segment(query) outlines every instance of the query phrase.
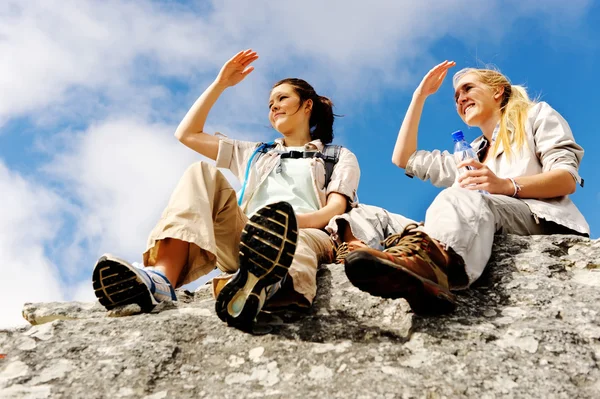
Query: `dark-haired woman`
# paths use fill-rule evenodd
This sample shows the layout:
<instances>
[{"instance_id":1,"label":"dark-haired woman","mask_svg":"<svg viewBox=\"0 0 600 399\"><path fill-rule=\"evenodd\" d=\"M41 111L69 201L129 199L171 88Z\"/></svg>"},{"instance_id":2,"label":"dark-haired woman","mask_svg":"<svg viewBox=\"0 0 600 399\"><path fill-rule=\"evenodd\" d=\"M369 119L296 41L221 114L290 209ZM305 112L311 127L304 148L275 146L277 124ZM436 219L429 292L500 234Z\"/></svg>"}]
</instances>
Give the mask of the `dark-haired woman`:
<instances>
[{"instance_id":1,"label":"dark-haired woman","mask_svg":"<svg viewBox=\"0 0 600 399\"><path fill-rule=\"evenodd\" d=\"M273 86L268 103L270 124L283 136L265 150L261 143L234 140L221 135L211 135L204 132L205 121L211 108L225 89L239 83L255 69L249 65L259 57L253 50L244 50L225 63L217 77L193 105L177 128L175 135L183 144L216 162L216 167L201 161L189 167L182 177L159 221L151 233L143 257L145 267L139 268L111 255L103 255L96 264L93 275L95 294L107 309L136 302L145 311L150 311L158 302L177 299L173 288L188 283L217 268L228 273L235 273L232 278L219 279L213 284L217 313L221 319L239 328L251 327L256 316L267 300L272 298L279 305L295 304L301 306L310 306L316 294L316 271L319 263L332 261L332 246L328 234L322 230L332 217L344 213L355 197L360 172L356 157L343 147L328 181L325 185L325 160L317 155L332 141L334 116L330 99L318 95L308 83L300 79L284 79ZM217 167L227 168L243 182L243 196L239 204L234 190ZM302 153L302 157L288 157L291 151Z\"/></svg>"}]
</instances>

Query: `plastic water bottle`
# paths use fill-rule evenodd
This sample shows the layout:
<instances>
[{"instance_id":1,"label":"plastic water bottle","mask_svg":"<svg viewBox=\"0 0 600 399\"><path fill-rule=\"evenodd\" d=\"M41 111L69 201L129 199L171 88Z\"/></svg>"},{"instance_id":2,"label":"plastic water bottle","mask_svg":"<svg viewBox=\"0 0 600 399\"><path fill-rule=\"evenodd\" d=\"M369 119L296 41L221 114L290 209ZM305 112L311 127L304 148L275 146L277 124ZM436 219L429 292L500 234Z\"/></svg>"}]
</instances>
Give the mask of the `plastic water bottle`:
<instances>
[{"instance_id":1,"label":"plastic water bottle","mask_svg":"<svg viewBox=\"0 0 600 399\"><path fill-rule=\"evenodd\" d=\"M459 130L451 134L454 141L454 157L457 164L466 160L473 159L477 161L479 160L476 153L470 145L470 144L465 141L463 132ZM459 172L462 174L469 170L473 170L476 168L469 166L459 168ZM481 193L485 194L489 194L486 190L477 190Z\"/></svg>"}]
</instances>

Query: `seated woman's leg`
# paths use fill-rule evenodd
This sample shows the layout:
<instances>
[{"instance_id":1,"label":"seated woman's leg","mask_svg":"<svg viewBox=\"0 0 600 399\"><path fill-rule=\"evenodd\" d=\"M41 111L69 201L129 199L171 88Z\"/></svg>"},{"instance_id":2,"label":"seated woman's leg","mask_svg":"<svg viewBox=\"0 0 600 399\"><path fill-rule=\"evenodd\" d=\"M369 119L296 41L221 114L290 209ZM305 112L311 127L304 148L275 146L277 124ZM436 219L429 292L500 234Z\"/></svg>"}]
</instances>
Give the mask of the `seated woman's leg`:
<instances>
[{"instance_id":1,"label":"seated woman's leg","mask_svg":"<svg viewBox=\"0 0 600 399\"><path fill-rule=\"evenodd\" d=\"M408 225L415 222L401 215L392 213L382 208L369 205L360 204L349 212L335 217L328 225L326 229L337 244L336 253L336 261L341 262L348 253L359 248L363 248L368 247L378 249L382 249L384 240L390 235L399 233Z\"/></svg>"},{"instance_id":2,"label":"seated woman's leg","mask_svg":"<svg viewBox=\"0 0 600 399\"><path fill-rule=\"evenodd\" d=\"M169 279L175 287L191 282L213 270L217 264L222 270L230 272L237 270L237 249L241 232L247 219L237 204L236 195L234 190L221 172L213 165L199 161L188 168L177 185L161 218L149 236L147 249L144 254L144 265L161 268L172 277Z\"/></svg>"},{"instance_id":3,"label":"seated woman's leg","mask_svg":"<svg viewBox=\"0 0 600 399\"><path fill-rule=\"evenodd\" d=\"M301 307L310 307L316 295L317 289L317 284L316 277L318 266L323 263L331 263L333 260L333 245L328 234L322 230L309 228L299 230L297 245L294 257L287 276L281 288L268 300L268 306L273 307L282 307L292 305L297 305Z\"/></svg>"},{"instance_id":4,"label":"seated woman's leg","mask_svg":"<svg viewBox=\"0 0 600 399\"><path fill-rule=\"evenodd\" d=\"M354 234L348 222L343 219L337 220L337 227L339 234L340 240L331 240L334 247L334 258L335 263L342 263L348 253L357 249L367 247L367 245L361 240L354 236Z\"/></svg>"},{"instance_id":5,"label":"seated woman's leg","mask_svg":"<svg viewBox=\"0 0 600 399\"><path fill-rule=\"evenodd\" d=\"M164 274L172 286L176 286L177 283L182 270L187 263L189 248L189 244L188 242L173 238L166 238L161 240L154 266L156 270Z\"/></svg>"},{"instance_id":6,"label":"seated woman's leg","mask_svg":"<svg viewBox=\"0 0 600 399\"><path fill-rule=\"evenodd\" d=\"M329 263L333 261L333 246L328 234L318 229L301 229L292 239L295 243L294 255L286 262L283 246L277 249L277 260L268 258L268 251L261 253L258 247L247 248L246 244L252 244L258 235L261 242L269 241L269 234L253 233L248 234L249 228L242 237L243 254L240 264L240 271L224 284L213 285L216 301L216 310L219 317L230 324L242 329L251 328L253 320L264 306L275 307L286 307L292 305L303 307L310 307L315 297L317 289L316 276L318 265L322 263ZM261 228L260 218L254 215L249 222L251 231L255 227ZM294 216L290 206L289 209L277 209L278 216L287 213ZM279 206L283 203L267 205L264 210ZM274 250L278 245L273 242L267 245ZM278 271L282 271L287 267L287 273L280 275ZM263 283L269 281L268 286Z\"/></svg>"},{"instance_id":7,"label":"seated woman's leg","mask_svg":"<svg viewBox=\"0 0 600 399\"><path fill-rule=\"evenodd\" d=\"M468 284L473 283L482 273L490 257L495 234L499 232L523 235L543 234L543 226L536 222L527 204L518 199L502 195L488 195L475 191L454 187L441 191L427 211L424 230L446 248L450 248L464 260L464 268L468 277ZM453 269L451 264L450 277L452 287Z\"/></svg>"},{"instance_id":8,"label":"seated woman's leg","mask_svg":"<svg viewBox=\"0 0 600 399\"><path fill-rule=\"evenodd\" d=\"M357 251L346 258L346 271L351 281L360 288L375 295L394 298L406 298L416 313L442 313L454 309L454 299L449 289L464 288L480 276L490 256L495 232L502 231L519 234L539 234L544 231L535 221L527 205L518 199L497 195L486 195L460 188L449 188L439 194L427 211L425 225L421 227L414 225L403 232L384 251L368 250Z\"/></svg>"},{"instance_id":9,"label":"seated woman's leg","mask_svg":"<svg viewBox=\"0 0 600 399\"><path fill-rule=\"evenodd\" d=\"M251 329L255 318L263 306L266 299L280 287L294 260L298 238L297 220L292 206L286 202L277 202L263 207L255 212L244 227L239 244L239 271L229 279L225 285L219 284L212 284L216 297L215 309L220 319L243 330Z\"/></svg>"},{"instance_id":10,"label":"seated woman's leg","mask_svg":"<svg viewBox=\"0 0 600 399\"><path fill-rule=\"evenodd\" d=\"M125 261L110 255L102 256L94 268L93 283L96 295L102 304L109 309L126 304L138 303L144 311L149 311L161 300L177 300L173 288L194 280L212 270L215 265L218 252L215 231L219 231L221 236L228 236L220 230L225 229L229 230L229 238L236 243L229 246L236 248L245 219L236 202L235 193L221 172L211 165L199 162L188 168L177 185L161 218L150 235L148 242L148 248L144 254L144 265L153 267L139 269ZM232 267L231 262L227 262L226 267ZM237 248L233 251L237 257Z\"/></svg>"}]
</instances>

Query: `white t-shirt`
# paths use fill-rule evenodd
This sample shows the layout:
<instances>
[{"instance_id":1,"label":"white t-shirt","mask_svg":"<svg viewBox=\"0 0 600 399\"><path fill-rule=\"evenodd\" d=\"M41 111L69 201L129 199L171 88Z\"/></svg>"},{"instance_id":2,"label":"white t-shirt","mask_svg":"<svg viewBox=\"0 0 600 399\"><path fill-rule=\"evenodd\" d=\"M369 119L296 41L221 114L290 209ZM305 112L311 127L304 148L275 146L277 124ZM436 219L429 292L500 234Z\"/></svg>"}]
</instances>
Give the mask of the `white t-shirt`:
<instances>
[{"instance_id":1,"label":"white t-shirt","mask_svg":"<svg viewBox=\"0 0 600 399\"><path fill-rule=\"evenodd\" d=\"M313 160L310 158L300 158L296 159L288 158L280 159L280 166L273 169L269 175L265 180L258 188L250 200L247 207L247 214L252 215L260 208L268 204L281 201L285 201L291 204L296 213L301 214L313 212L319 210L319 203L313 185L313 181L310 164ZM286 147L286 151L305 151L304 147Z\"/></svg>"}]
</instances>

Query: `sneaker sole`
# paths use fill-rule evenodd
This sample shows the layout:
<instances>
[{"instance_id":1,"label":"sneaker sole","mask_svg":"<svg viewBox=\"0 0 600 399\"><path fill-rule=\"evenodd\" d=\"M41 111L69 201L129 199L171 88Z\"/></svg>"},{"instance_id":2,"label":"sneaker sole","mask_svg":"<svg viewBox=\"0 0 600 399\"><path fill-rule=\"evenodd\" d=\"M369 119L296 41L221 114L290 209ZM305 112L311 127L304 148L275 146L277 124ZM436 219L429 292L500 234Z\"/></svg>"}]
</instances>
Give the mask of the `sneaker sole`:
<instances>
[{"instance_id":1,"label":"sneaker sole","mask_svg":"<svg viewBox=\"0 0 600 399\"><path fill-rule=\"evenodd\" d=\"M263 289L268 286L276 283L285 277L293 260L298 236L296 216L291 205L285 202L280 202L263 207L253 215L243 230L241 237L239 257L239 271L231 281L223 287L216 300L216 312L219 318L230 325L247 330L252 326L260 306L260 296Z\"/></svg>"},{"instance_id":2,"label":"sneaker sole","mask_svg":"<svg viewBox=\"0 0 600 399\"><path fill-rule=\"evenodd\" d=\"M345 272L351 283L361 290L378 297L395 299L400 298L406 299L416 314L439 314L451 312L456 308L455 297L448 289L420 276L401 266L363 251L353 251L345 258Z\"/></svg>"},{"instance_id":3,"label":"sneaker sole","mask_svg":"<svg viewBox=\"0 0 600 399\"><path fill-rule=\"evenodd\" d=\"M138 304L141 308L143 312L149 312L158 304L147 286L138 274L119 259L108 255L103 255L98 261L93 272L93 286L95 294L99 301L107 310L111 310L116 307L132 304Z\"/></svg>"}]
</instances>

